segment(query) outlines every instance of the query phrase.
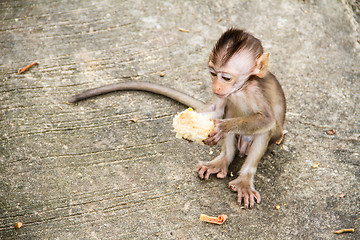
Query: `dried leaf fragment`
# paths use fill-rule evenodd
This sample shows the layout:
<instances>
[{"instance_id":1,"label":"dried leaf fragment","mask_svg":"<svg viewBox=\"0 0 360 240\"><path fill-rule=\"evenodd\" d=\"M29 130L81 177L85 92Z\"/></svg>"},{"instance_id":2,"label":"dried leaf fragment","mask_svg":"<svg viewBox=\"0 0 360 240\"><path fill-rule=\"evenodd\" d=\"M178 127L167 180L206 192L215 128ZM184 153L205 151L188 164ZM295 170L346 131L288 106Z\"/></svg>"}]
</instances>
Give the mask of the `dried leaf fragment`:
<instances>
[{"instance_id":1,"label":"dried leaf fragment","mask_svg":"<svg viewBox=\"0 0 360 240\"><path fill-rule=\"evenodd\" d=\"M135 123L140 119L136 117L135 117L129 120L132 122Z\"/></svg>"},{"instance_id":2,"label":"dried leaf fragment","mask_svg":"<svg viewBox=\"0 0 360 240\"><path fill-rule=\"evenodd\" d=\"M347 229L341 229L334 232L335 234L348 233L353 233L355 231L354 228L351 228Z\"/></svg>"},{"instance_id":3,"label":"dried leaf fragment","mask_svg":"<svg viewBox=\"0 0 360 240\"><path fill-rule=\"evenodd\" d=\"M182 28L178 28L178 30L182 32L189 33L190 31L186 29Z\"/></svg>"},{"instance_id":4,"label":"dried leaf fragment","mask_svg":"<svg viewBox=\"0 0 360 240\"><path fill-rule=\"evenodd\" d=\"M220 215L217 217L212 217L204 214L200 214L200 220L205 222L217 224L223 224L226 220L228 217L229 216L222 214L224 215Z\"/></svg>"},{"instance_id":5,"label":"dried leaf fragment","mask_svg":"<svg viewBox=\"0 0 360 240\"><path fill-rule=\"evenodd\" d=\"M18 72L18 74L22 74L23 73L33 66L38 64L38 62L34 62L24 67L19 69Z\"/></svg>"},{"instance_id":6,"label":"dried leaf fragment","mask_svg":"<svg viewBox=\"0 0 360 240\"><path fill-rule=\"evenodd\" d=\"M23 224L21 222L17 222L15 225L16 230L17 229L20 229L21 228Z\"/></svg>"},{"instance_id":7,"label":"dried leaf fragment","mask_svg":"<svg viewBox=\"0 0 360 240\"><path fill-rule=\"evenodd\" d=\"M322 163L317 162L319 163L315 163L312 167L314 169L318 167L320 167L318 166Z\"/></svg>"},{"instance_id":8,"label":"dried leaf fragment","mask_svg":"<svg viewBox=\"0 0 360 240\"><path fill-rule=\"evenodd\" d=\"M336 130L332 129L330 130L328 130L326 134L329 135L335 135L336 134Z\"/></svg>"}]
</instances>

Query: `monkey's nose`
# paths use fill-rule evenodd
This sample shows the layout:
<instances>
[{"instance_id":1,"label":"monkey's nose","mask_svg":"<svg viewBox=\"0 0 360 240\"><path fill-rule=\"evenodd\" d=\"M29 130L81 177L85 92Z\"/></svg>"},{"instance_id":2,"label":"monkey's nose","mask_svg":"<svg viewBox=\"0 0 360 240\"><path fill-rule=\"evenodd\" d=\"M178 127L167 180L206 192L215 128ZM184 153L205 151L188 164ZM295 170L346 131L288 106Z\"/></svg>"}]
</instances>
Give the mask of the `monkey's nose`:
<instances>
[{"instance_id":1,"label":"monkey's nose","mask_svg":"<svg viewBox=\"0 0 360 240\"><path fill-rule=\"evenodd\" d=\"M214 93L218 95L222 95L222 89L220 88L216 88L215 90L214 88Z\"/></svg>"}]
</instances>

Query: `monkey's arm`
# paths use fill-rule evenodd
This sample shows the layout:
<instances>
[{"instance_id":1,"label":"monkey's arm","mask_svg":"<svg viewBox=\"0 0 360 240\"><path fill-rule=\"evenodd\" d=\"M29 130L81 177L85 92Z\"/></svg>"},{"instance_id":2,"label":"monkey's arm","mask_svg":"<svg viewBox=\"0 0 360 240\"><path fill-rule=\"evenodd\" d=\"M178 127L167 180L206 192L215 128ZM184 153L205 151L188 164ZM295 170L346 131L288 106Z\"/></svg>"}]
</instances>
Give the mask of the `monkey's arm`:
<instances>
[{"instance_id":1,"label":"monkey's arm","mask_svg":"<svg viewBox=\"0 0 360 240\"><path fill-rule=\"evenodd\" d=\"M132 82L126 82L116 83L99 87L88 90L76 95L72 96L69 102L71 103L75 103L85 99L105 94L117 91L130 90L134 90L150 92L161 95L165 96L192 108L197 109L201 109L205 107L205 104L201 101L181 92L168 87L152 83L144 82L140 82L134 81Z\"/></svg>"},{"instance_id":2,"label":"monkey's arm","mask_svg":"<svg viewBox=\"0 0 360 240\"><path fill-rule=\"evenodd\" d=\"M244 117L234 118L219 120L218 126L220 130L221 130L225 133L230 132L238 134L246 135L261 134L267 132L273 128L275 127L276 123L274 119L270 116L264 114L260 112L259 113L252 115Z\"/></svg>"},{"instance_id":3,"label":"monkey's arm","mask_svg":"<svg viewBox=\"0 0 360 240\"><path fill-rule=\"evenodd\" d=\"M276 127L276 121L269 115L260 112L253 115L248 116L244 117L224 119L220 119L215 121L215 129L205 141L204 139L204 143L208 145L215 145L223 138L225 134L230 132L241 135L247 135L262 134L268 132Z\"/></svg>"}]
</instances>

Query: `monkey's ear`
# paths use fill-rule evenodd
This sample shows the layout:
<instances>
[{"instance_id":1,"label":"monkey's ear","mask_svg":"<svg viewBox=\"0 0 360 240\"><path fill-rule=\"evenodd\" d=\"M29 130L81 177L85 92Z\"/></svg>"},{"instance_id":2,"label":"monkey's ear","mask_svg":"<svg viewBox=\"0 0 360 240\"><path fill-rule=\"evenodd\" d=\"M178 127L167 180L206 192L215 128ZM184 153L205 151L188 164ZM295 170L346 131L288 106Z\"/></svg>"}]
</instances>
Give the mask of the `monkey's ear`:
<instances>
[{"instance_id":1,"label":"monkey's ear","mask_svg":"<svg viewBox=\"0 0 360 240\"><path fill-rule=\"evenodd\" d=\"M270 53L266 53L262 55L257 59L255 69L254 67L253 75L255 75L259 77L259 78L263 78L266 75L268 66L269 58Z\"/></svg>"}]
</instances>

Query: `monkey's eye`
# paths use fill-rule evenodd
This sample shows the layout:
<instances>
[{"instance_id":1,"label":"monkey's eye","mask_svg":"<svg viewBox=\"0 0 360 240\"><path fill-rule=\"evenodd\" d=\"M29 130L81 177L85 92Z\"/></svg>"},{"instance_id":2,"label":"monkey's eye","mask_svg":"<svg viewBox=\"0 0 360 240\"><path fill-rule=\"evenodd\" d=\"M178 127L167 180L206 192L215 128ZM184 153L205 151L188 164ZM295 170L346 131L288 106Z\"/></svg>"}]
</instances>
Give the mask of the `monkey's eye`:
<instances>
[{"instance_id":1,"label":"monkey's eye","mask_svg":"<svg viewBox=\"0 0 360 240\"><path fill-rule=\"evenodd\" d=\"M223 73L225 74L222 74L222 78L223 80L229 82L227 81L231 81L232 77L231 75L227 74Z\"/></svg>"},{"instance_id":2,"label":"monkey's eye","mask_svg":"<svg viewBox=\"0 0 360 240\"><path fill-rule=\"evenodd\" d=\"M210 74L214 77L218 76L216 75L218 74L214 71L216 70L210 69Z\"/></svg>"}]
</instances>

